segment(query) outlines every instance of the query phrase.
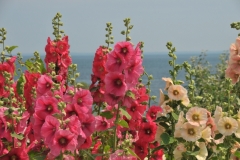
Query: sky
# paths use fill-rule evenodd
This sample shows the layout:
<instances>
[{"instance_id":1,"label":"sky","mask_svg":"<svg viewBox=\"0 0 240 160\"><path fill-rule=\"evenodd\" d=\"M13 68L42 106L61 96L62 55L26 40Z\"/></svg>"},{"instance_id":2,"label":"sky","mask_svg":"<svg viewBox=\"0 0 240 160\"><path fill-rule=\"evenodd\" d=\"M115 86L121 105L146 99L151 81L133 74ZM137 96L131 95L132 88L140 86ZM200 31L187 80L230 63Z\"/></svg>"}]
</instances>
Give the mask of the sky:
<instances>
[{"instance_id":1,"label":"sky","mask_svg":"<svg viewBox=\"0 0 240 160\"><path fill-rule=\"evenodd\" d=\"M97 48L101 45L105 45L106 23L111 22L113 26L113 34L115 43L126 39L120 32L125 29L123 19L127 18L131 18L131 22L134 26L130 34L132 41L135 46L140 40L145 43L143 51L147 53L154 52L167 52L165 45L170 40L179 52L200 52L204 50L213 51L225 51L229 49L230 44L235 42L237 35L240 31L229 28L232 22L240 21L240 0L232 0L228 1L224 0L169 0L83 0L0 0L0 27L7 28L7 39L5 44L10 46L15 45L19 46L15 52L20 52L24 54L31 53L37 51L44 55L44 50L48 37L54 38L52 26L52 20L58 11L62 14L62 21L64 25L62 28L69 37L70 53L89 54L94 54ZM2 50L2 46L0 46L0 51Z\"/></svg>"}]
</instances>

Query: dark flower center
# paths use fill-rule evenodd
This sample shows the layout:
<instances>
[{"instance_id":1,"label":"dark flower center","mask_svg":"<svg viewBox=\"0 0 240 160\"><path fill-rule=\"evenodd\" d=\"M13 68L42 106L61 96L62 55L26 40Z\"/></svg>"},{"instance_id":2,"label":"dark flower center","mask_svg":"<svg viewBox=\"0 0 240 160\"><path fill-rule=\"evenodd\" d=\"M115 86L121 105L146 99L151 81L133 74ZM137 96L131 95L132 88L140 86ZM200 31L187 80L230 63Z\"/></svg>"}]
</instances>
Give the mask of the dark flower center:
<instances>
[{"instance_id":1,"label":"dark flower center","mask_svg":"<svg viewBox=\"0 0 240 160\"><path fill-rule=\"evenodd\" d=\"M102 121L101 124L103 126L107 126L107 123L104 121Z\"/></svg>"},{"instance_id":2,"label":"dark flower center","mask_svg":"<svg viewBox=\"0 0 240 160\"><path fill-rule=\"evenodd\" d=\"M117 64L121 64L121 59L119 58L117 58L116 61Z\"/></svg>"},{"instance_id":3,"label":"dark flower center","mask_svg":"<svg viewBox=\"0 0 240 160\"><path fill-rule=\"evenodd\" d=\"M193 114L192 119L195 121L199 121L199 115L195 114Z\"/></svg>"},{"instance_id":4,"label":"dark flower center","mask_svg":"<svg viewBox=\"0 0 240 160\"><path fill-rule=\"evenodd\" d=\"M146 129L145 132L146 134L150 135L152 133L150 129Z\"/></svg>"},{"instance_id":5,"label":"dark flower center","mask_svg":"<svg viewBox=\"0 0 240 160\"><path fill-rule=\"evenodd\" d=\"M231 129L232 127L233 126L229 123L226 123L225 125L225 129Z\"/></svg>"},{"instance_id":6,"label":"dark flower center","mask_svg":"<svg viewBox=\"0 0 240 160\"><path fill-rule=\"evenodd\" d=\"M48 112L51 112L53 109L54 108L50 105L48 105L46 109L47 109Z\"/></svg>"},{"instance_id":7,"label":"dark flower center","mask_svg":"<svg viewBox=\"0 0 240 160\"><path fill-rule=\"evenodd\" d=\"M51 87L50 83L46 83L46 88L50 88Z\"/></svg>"},{"instance_id":8,"label":"dark flower center","mask_svg":"<svg viewBox=\"0 0 240 160\"><path fill-rule=\"evenodd\" d=\"M125 47L121 49L121 54L122 52L125 56L126 55L128 51L126 47Z\"/></svg>"},{"instance_id":9,"label":"dark flower center","mask_svg":"<svg viewBox=\"0 0 240 160\"><path fill-rule=\"evenodd\" d=\"M65 146L68 142L68 140L64 137L63 137L59 139L58 142L60 145Z\"/></svg>"},{"instance_id":10,"label":"dark flower center","mask_svg":"<svg viewBox=\"0 0 240 160\"><path fill-rule=\"evenodd\" d=\"M135 105L134 107L131 107L131 111L133 111L133 113L136 109Z\"/></svg>"},{"instance_id":11,"label":"dark flower center","mask_svg":"<svg viewBox=\"0 0 240 160\"><path fill-rule=\"evenodd\" d=\"M80 98L78 98L77 103L78 104L80 105L82 103L82 99Z\"/></svg>"},{"instance_id":12,"label":"dark flower center","mask_svg":"<svg viewBox=\"0 0 240 160\"><path fill-rule=\"evenodd\" d=\"M190 135L194 135L195 133L194 129L193 128L189 128L191 129L188 129L188 134Z\"/></svg>"},{"instance_id":13,"label":"dark flower center","mask_svg":"<svg viewBox=\"0 0 240 160\"><path fill-rule=\"evenodd\" d=\"M175 96L179 94L180 93L176 90L174 90L173 92L173 96L174 94Z\"/></svg>"},{"instance_id":14,"label":"dark flower center","mask_svg":"<svg viewBox=\"0 0 240 160\"><path fill-rule=\"evenodd\" d=\"M153 119L154 117L155 119L156 115L155 113L151 113L150 115Z\"/></svg>"},{"instance_id":15,"label":"dark flower center","mask_svg":"<svg viewBox=\"0 0 240 160\"><path fill-rule=\"evenodd\" d=\"M120 87L121 85L122 87L122 81L120 79L116 79L118 80L115 80L115 85Z\"/></svg>"},{"instance_id":16,"label":"dark flower center","mask_svg":"<svg viewBox=\"0 0 240 160\"><path fill-rule=\"evenodd\" d=\"M17 160L19 158L15 155L12 155L10 158L10 160Z\"/></svg>"}]
</instances>

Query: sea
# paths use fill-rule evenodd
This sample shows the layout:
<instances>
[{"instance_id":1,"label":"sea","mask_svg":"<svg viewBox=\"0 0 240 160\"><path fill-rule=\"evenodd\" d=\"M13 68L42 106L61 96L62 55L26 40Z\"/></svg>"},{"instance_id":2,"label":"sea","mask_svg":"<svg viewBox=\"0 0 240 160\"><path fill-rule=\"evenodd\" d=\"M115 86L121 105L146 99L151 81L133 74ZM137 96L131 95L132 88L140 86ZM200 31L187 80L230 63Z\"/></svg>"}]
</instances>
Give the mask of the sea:
<instances>
[{"instance_id":1,"label":"sea","mask_svg":"<svg viewBox=\"0 0 240 160\"><path fill-rule=\"evenodd\" d=\"M145 70L148 74L153 76L153 79L151 81L151 85L150 87L151 91L150 95L153 96L153 95L157 97L155 103L159 101L159 89L163 90L165 86L165 82L162 79L162 77L171 77L168 71L172 69L172 66L169 65L169 60L172 60L171 59L168 55L168 53L160 52L158 53L144 53L143 61L143 65ZM177 57L176 64L181 64L185 61L186 61L191 64L191 59L194 57L204 57L205 61L207 61L211 67L211 72L214 73L216 69L216 65L221 62L220 61L219 56L224 53L227 54L227 51L223 51L215 52L204 51L204 53L202 52L177 52L175 53ZM77 64L78 72L80 73L80 77L76 80L79 82L84 82L88 84L91 84L92 65L94 56L94 54L79 54L75 53L71 54L72 60L74 64ZM178 73L177 79L186 82L185 77L186 73L183 70ZM147 84L147 77L143 75L142 80L143 78L143 83ZM24 59L30 58L30 56L28 55L23 55ZM44 55L41 55L42 58L44 58Z\"/></svg>"}]
</instances>

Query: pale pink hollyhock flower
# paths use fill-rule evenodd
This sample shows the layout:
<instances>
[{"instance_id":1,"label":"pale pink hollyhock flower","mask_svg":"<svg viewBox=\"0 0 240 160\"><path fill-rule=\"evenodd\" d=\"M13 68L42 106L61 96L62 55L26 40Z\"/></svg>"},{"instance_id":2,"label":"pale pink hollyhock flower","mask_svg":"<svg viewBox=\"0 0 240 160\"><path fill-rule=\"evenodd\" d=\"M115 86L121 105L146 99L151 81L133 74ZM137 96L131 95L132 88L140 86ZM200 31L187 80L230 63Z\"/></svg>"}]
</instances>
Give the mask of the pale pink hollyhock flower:
<instances>
[{"instance_id":1,"label":"pale pink hollyhock flower","mask_svg":"<svg viewBox=\"0 0 240 160\"><path fill-rule=\"evenodd\" d=\"M171 79L172 78L167 78L163 77L162 80L166 82L165 89L163 90L168 90L168 89L172 84L173 86L173 83Z\"/></svg>"},{"instance_id":2,"label":"pale pink hollyhock flower","mask_svg":"<svg viewBox=\"0 0 240 160\"><path fill-rule=\"evenodd\" d=\"M182 99L181 103L185 106L188 106L190 102L190 101L187 95L185 95Z\"/></svg>"},{"instance_id":3,"label":"pale pink hollyhock flower","mask_svg":"<svg viewBox=\"0 0 240 160\"><path fill-rule=\"evenodd\" d=\"M186 141L190 141L194 142L201 138L201 133L202 129L198 126L191 125L189 122L186 122L185 124L184 122L181 133L182 138L186 140Z\"/></svg>"},{"instance_id":4,"label":"pale pink hollyhock flower","mask_svg":"<svg viewBox=\"0 0 240 160\"><path fill-rule=\"evenodd\" d=\"M197 107L194 107L190 108L186 114L186 118L190 124L197 126L201 126L205 125L208 120L207 110L203 108Z\"/></svg>"},{"instance_id":5,"label":"pale pink hollyhock flower","mask_svg":"<svg viewBox=\"0 0 240 160\"><path fill-rule=\"evenodd\" d=\"M116 150L115 152L110 155L109 160L136 160L138 159L134 156L130 155L125 155L125 152L122 150Z\"/></svg>"},{"instance_id":6,"label":"pale pink hollyhock flower","mask_svg":"<svg viewBox=\"0 0 240 160\"><path fill-rule=\"evenodd\" d=\"M171 101L169 100L165 101L164 102L161 106L162 110L163 108L163 113L160 113L160 115L166 115L167 113L171 113L173 110L167 103Z\"/></svg>"},{"instance_id":7,"label":"pale pink hollyhock flower","mask_svg":"<svg viewBox=\"0 0 240 160\"><path fill-rule=\"evenodd\" d=\"M90 110L91 110L92 105L93 101L93 99L89 90L83 89L80 88L75 94L73 98L73 99L72 103L75 104L80 107L85 107Z\"/></svg>"},{"instance_id":8,"label":"pale pink hollyhock flower","mask_svg":"<svg viewBox=\"0 0 240 160\"><path fill-rule=\"evenodd\" d=\"M125 42L118 42L114 47L114 51L117 53L122 55L126 61L130 60L130 59L134 53L133 43L132 45L132 43L128 41L123 41Z\"/></svg>"},{"instance_id":9,"label":"pale pink hollyhock flower","mask_svg":"<svg viewBox=\"0 0 240 160\"><path fill-rule=\"evenodd\" d=\"M200 149L197 155L196 156L197 160L206 160L206 159L208 155L208 151L204 142L197 142L197 145Z\"/></svg>"},{"instance_id":10,"label":"pale pink hollyhock flower","mask_svg":"<svg viewBox=\"0 0 240 160\"><path fill-rule=\"evenodd\" d=\"M155 141L159 142L160 144L161 142L161 137L160 137L163 132L165 132L165 128L163 126L159 125L157 125L157 128L155 136Z\"/></svg>"},{"instance_id":11,"label":"pale pink hollyhock flower","mask_svg":"<svg viewBox=\"0 0 240 160\"><path fill-rule=\"evenodd\" d=\"M188 95L187 94L187 90L183 87L180 85L171 85L168 89L168 95L170 99L175 100L182 100L184 96Z\"/></svg>"},{"instance_id":12,"label":"pale pink hollyhock flower","mask_svg":"<svg viewBox=\"0 0 240 160\"><path fill-rule=\"evenodd\" d=\"M221 117L222 119L223 114L222 109L220 106L217 106L215 112L214 110L214 115L213 115L215 123L216 125Z\"/></svg>"},{"instance_id":13,"label":"pale pink hollyhock flower","mask_svg":"<svg viewBox=\"0 0 240 160\"><path fill-rule=\"evenodd\" d=\"M240 119L237 119L238 124L238 128L236 132L234 133L237 138L240 138Z\"/></svg>"},{"instance_id":14,"label":"pale pink hollyhock flower","mask_svg":"<svg viewBox=\"0 0 240 160\"><path fill-rule=\"evenodd\" d=\"M124 96L127 90L127 84L126 86L124 75L121 73L116 72L113 72L106 74L105 79L105 83L106 85L105 90L106 88L106 93L110 93L115 95L118 96Z\"/></svg>"},{"instance_id":15,"label":"pale pink hollyhock flower","mask_svg":"<svg viewBox=\"0 0 240 160\"><path fill-rule=\"evenodd\" d=\"M183 125L185 122L184 115L183 111L181 111L178 118L178 121L175 125L174 137L181 137L181 132Z\"/></svg>"},{"instance_id":16,"label":"pale pink hollyhock flower","mask_svg":"<svg viewBox=\"0 0 240 160\"><path fill-rule=\"evenodd\" d=\"M226 136L231 135L231 134L236 132L238 128L238 122L234 119L230 117L224 117L220 118L217 124L217 128L221 134L222 134Z\"/></svg>"},{"instance_id":17,"label":"pale pink hollyhock flower","mask_svg":"<svg viewBox=\"0 0 240 160\"><path fill-rule=\"evenodd\" d=\"M113 53L112 51L109 55L108 53L106 64L106 70L109 72L122 72L127 66L127 62L122 55L117 53L113 51Z\"/></svg>"},{"instance_id":18,"label":"pale pink hollyhock flower","mask_svg":"<svg viewBox=\"0 0 240 160\"><path fill-rule=\"evenodd\" d=\"M59 130L60 124L59 120L52 116L47 116L45 120L45 123L42 125L41 130L41 134L43 138L44 136L45 142L48 145L52 145L54 136L57 131Z\"/></svg>"},{"instance_id":19,"label":"pale pink hollyhock flower","mask_svg":"<svg viewBox=\"0 0 240 160\"><path fill-rule=\"evenodd\" d=\"M182 157L182 153L187 151L187 150L184 145L183 143L179 143L177 147L175 148L173 152L174 155L174 159L177 160L181 160L183 156Z\"/></svg>"},{"instance_id":20,"label":"pale pink hollyhock flower","mask_svg":"<svg viewBox=\"0 0 240 160\"><path fill-rule=\"evenodd\" d=\"M239 52L240 48L240 38L239 35L236 39L235 43L238 50Z\"/></svg>"},{"instance_id":21,"label":"pale pink hollyhock flower","mask_svg":"<svg viewBox=\"0 0 240 160\"><path fill-rule=\"evenodd\" d=\"M49 97L41 96L41 97L37 99L35 108L35 112L38 116L39 118L44 119L47 115L51 115L55 113L58 113L59 112L57 104L58 104L58 103L57 99L53 97Z\"/></svg>"},{"instance_id":22,"label":"pale pink hollyhock flower","mask_svg":"<svg viewBox=\"0 0 240 160\"><path fill-rule=\"evenodd\" d=\"M206 128L202 130L201 135L201 137L207 141L207 142L211 142L212 137L211 136L211 129L208 125Z\"/></svg>"},{"instance_id":23,"label":"pale pink hollyhock flower","mask_svg":"<svg viewBox=\"0 0 240 160\"><path fill-rule=\"evenodd\" d=\"M109 128L110 128L110 124L106 118L101 116L96 116L95 118L96 124L95 129L96 127L96 131L103 131Z\"/></svg>"},{"instance_id":24,"label":"pale pink hollyhock flower","mask_svg":"<svg viewBox=\"0 0 240 160\"><path fill-rule=\"evenodd\" d=\"M239 74L237 74L234 70L234 66L233 65L229 65L225 71L225 76L226 78L230 78L232 80L232 84L236 84L239 80Z\"/></svg>"},{"instance_id":25,"label":"pale pink hollyhock flower","mask_svg":"<svg viewBox=\"0 0 240 160\"><path fill-rule=\"evenodd\" d=\"M238 50L236 44L232 43L234 44L231 44L229 51L230 49L230 58L233 56L237 56L238 54Z\"/></svg>"},{"instance_id":26,"label":"pale pink hollyhock flower","mask_svg":"<svg viewBox=\"0 0 240 160\"><path fill-rule=\"evenodd\" d=\"M52 155L57 156L62 152L65 152L67 149L67 151L71 151L73 153L76 148L77 144L77 140L75 135L68 130L58 130L55 135L54 137L53 144L52 146L48 146L50 147L50 151Z\"/></svg>"},{"instance_id":27,"label":"pale pink hollyhock flower","mask_svg":"<svg viewBox=\"0 0 240 160\"><path fill-rule=\"evenodd\" d=\"M216 125L215 120L213 117L209 117L207 122L206 125L210 127L211 131L211 135L214 136L215 132L217 129Z\"/></svg>"},{"instance_id":28,"label":"pale pink hollyhock flower","mask_svg":"<svg viewBox=\"0 0 240 160\"><path fill-rule=\"evenodd\" d=\"M49 91L50 91L51 87L52 87L53 83L52 79L46 75L42 75L38 80L37 85L37 93L38 97L44 94Z\"/></svg>"},{"instance_id":29,"label":"pale pink hollyhock flower","mask_svg":"<svg viewBox=\"0 0 240 160\"><path fill-rule=\"evenodd\" d=\"M160 89L160 93L159 106L160 106L164 103L165 99L165 95L164 95L162 90L160 88L159 91Z\"/></svg>"}]
</instances>

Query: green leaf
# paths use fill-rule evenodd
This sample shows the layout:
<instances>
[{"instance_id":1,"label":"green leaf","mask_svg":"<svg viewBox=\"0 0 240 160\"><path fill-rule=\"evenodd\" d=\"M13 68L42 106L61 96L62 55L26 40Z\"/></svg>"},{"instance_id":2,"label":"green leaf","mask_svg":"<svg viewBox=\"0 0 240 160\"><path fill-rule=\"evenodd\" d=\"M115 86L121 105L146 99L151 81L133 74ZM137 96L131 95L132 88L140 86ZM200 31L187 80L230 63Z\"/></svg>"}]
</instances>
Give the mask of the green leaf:
<instances>
[{"instance_id":1,"label":"green leaf","mask_svg":"<svg viewBox=\"0 0 240 160\"><path fill-rule=\"evenodd\" d=\"M110 146L109 145L105 145L104 148L104 153L106 153L110 150Z\"/></svg>"},{"instance_id":2,"label":"green leaf","mask_svg":"<svg viewBox=\"0 0 240 160\"><path fill-rule=\"evenodd\" d=\"M31 151L29 153L28 151L29 159L32 160L45 160L46 156L44 153Z\"/></svg>"},{"instance_id":3,"label":"green leaf","mask_svg":"<svg viewBox=\"0 0 240 160\"><path fill-rule=\"evenodd\" d=\"M237 151L233 154L237 157L240 158L240 151Z\"/></svg>"},{"instance_id":4,"label":"green leaf","mask_svg":"<svg viewBox=\"0 0 240 160\"><path fill-rule=\"evenodd\" d=\"M126 128L129 128L128 123L124 120L120 120L116 123L119 125Z\"/></svg>"},{"instance_id":5,"label":"green leaf","mask_svg":"<svg viewBox=\"0 0 240 160\"><path fill-rule=\"evenodd\" d=\"M169 144L170 140L170 137L168 133L164 132L165 133L162 133L160 137L161 137L163 143L161 144L165 145Z\"/></svg>"},{"instance_id":6,"label":"green leaf","mask_svg":"<svg viewBox=\"0 0 240 160\"><path fill-rule=\"evenodd\" d=\"M7 51L9 53L13 52L11 51L18 47L19 46L12 46L8 48Z\"/></svg>"},{"instance_id":7,"label":"green leaf","mask_svg":"<svg viewBox=\"0 0 240 160\"><path fill-rule=\"evenodd\" d=\"M40 66L40 73L45 73L46 71L45 66L44 68L44 64L42 60L43 59L39 59L38 61L41 65Z\"/></svg>"},{"instance_id":8,"label":"green leaf","mask_svg":"<svg viewBox=\"0 0 240 160\"><path fill-rule=\"evenodd\" d=\"M224 136L220 133L219 133L215 135L214 139L217 140L223 137Z\"/></svg>"},{"instance_id":9,"label":"green leaf","mask_svg":"<svg viewBox=\"0 0 240 160\"><path fill-rule=\"evenodd\" d=\"M135 95L132 91L128 90L126 94L126 96L131 97L129 98L135 99Z\"/></svg>"},{"instance_id":10,"label":"green leaf","mask_svg":"<svg viewBox=\"0 0 240 160\"><path fill-rule=\"evenodd\" d=\"M24 90L24 87L23 87L26 81L25 80L24 74L22 74L17 82L17 86L16 89L17 87L17 92L19 95L23 94Z\"/></svg>"},{"instance_id":11,"label":"green leaf","mask_svg":"<svg viewBox=\"0 0 240 160\"><path fill-rule=\"evenodd\" d=\"M160 122L159 125L160 125L166 129L169 129L169 125L165 122Z\"/></svg>"},{"instance_id":12,"label":"green leaf","mask_svg":"<svg viewBox=\"0 0 240 160\"><path fill-rule=\"evenodd\" d=\"M33 73L33 71L31 69L33 65L33 63L28 59L25 63L26 66L28 71L31 73Z\"/></svg>"},{"instance_id":13,"label":"green leaf","mask_svg":"<svg viewBox=\"0 0 240 160\"><path fill-rule=\"evenodd\" d=\"M125 110L123 108L119 108L120 112L121 110L122 115L124 115L129 121L131 119L131 115L129 115L129 113Z\"/></svg>"},{"instance_id":14,"label":"green leaf","mask_svg":"<svg viewBox=\"0 0 240 160\"><path fill-rule=\"evenodd\" d=\"M21 140L25 137L21 134L18 134L14 132L15 133L11 133L11 136L20 140Z\"/></svg>"},{"instance_id":15,"label":"green leaf","mask_svg":"<svg viewBox=\"0 0 240 160\"><path fill-rule=\"evenodd\" d=\"M176 113L172 112L171 113L171 114L175 120L178 120L178 115Z\"/></svg>"},{"instance_id":16,"label":"green leaf","mask_svg":"<svg viewBox=\"0 0 240 160\"><path fill-rule=\"evenodd\" d=\"M129 148L127 148L127 151L133 156L138 157L136 158L140 159L134 151Z\"/></svg>"},{"instance_id":17,"label":"green leaf","mask_svg":"<svg viewBox=\"0 0 240 160\"><path fill-rule=\"evenodd\" d=\"M101 116L107 118L105 119L110 119L114 116L113 115L110 111L103 111L105 112L101 112L100 115Z\"/></svg>"}]
</instances>

